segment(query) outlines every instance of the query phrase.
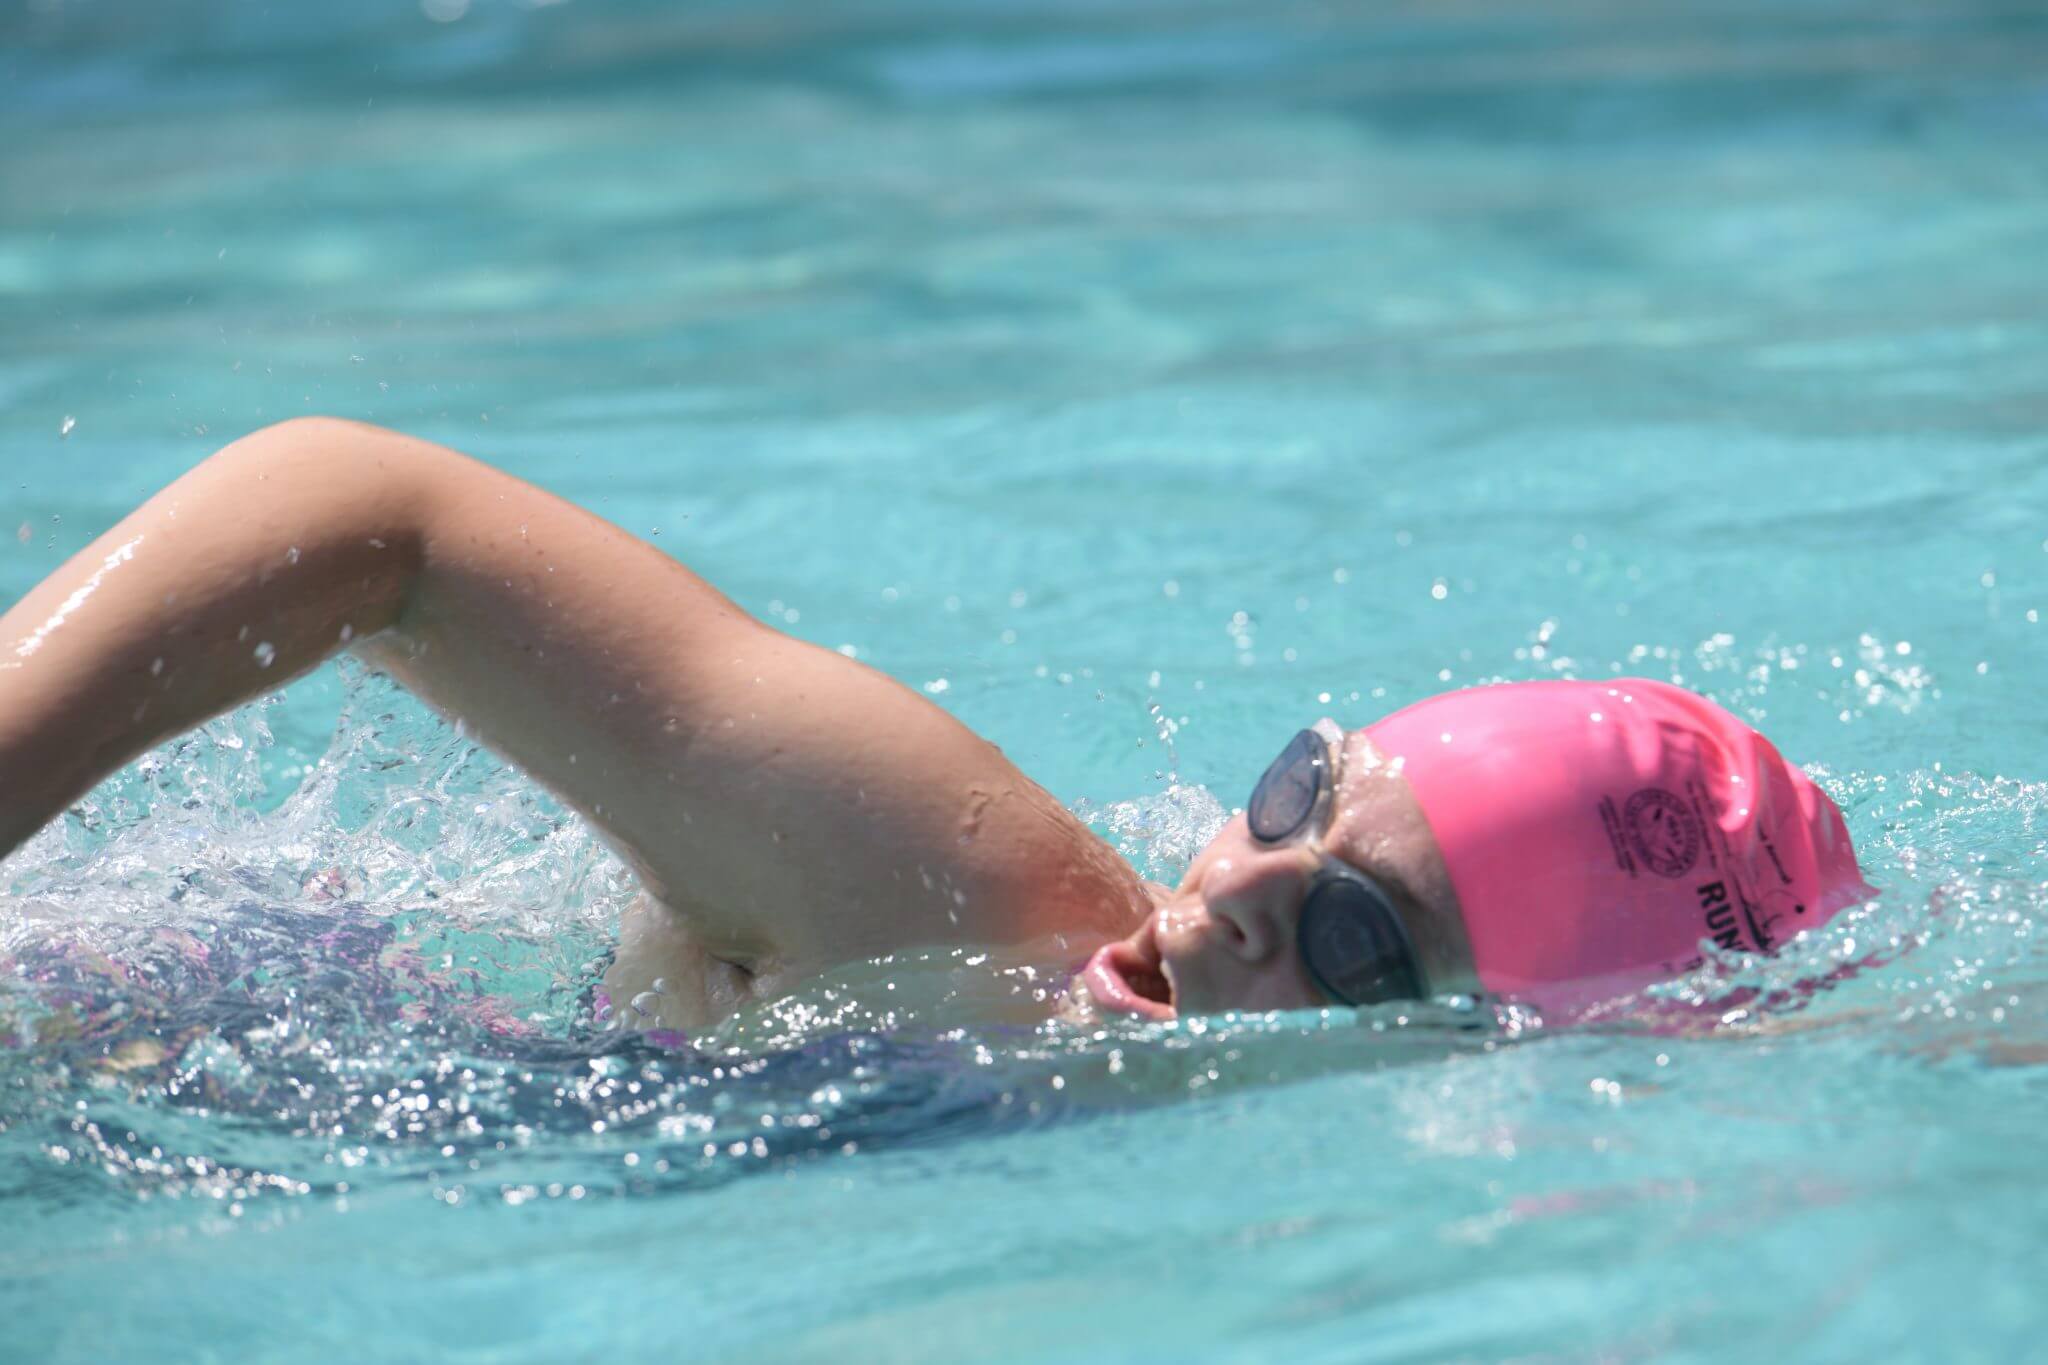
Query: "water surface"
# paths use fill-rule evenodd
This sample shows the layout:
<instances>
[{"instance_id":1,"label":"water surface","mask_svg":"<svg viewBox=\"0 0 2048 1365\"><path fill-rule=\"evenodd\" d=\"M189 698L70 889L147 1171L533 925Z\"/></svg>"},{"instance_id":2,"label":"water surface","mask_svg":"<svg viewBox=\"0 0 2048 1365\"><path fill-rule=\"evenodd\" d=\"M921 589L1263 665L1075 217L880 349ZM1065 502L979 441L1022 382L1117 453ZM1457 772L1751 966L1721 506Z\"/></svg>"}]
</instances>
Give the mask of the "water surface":
<instances>
[{"instance_id":1,"label":"water surface","mask_svg":"<svg viewBox=\"0 0 2048 1365\"><path fill-rule=\"evenodd\" d=\"M344 13L213 1L43 3L0 21L0 531L0 598L11 600L154 489L233 435L302 411L383 421L469 450L652 537L770 621L876 664L975 725L1155 873L1171 875L1294 727L1327 713L1351 725L1442 688L1508 676L1674 678L1756 720L1839 799L1882 898L1770 962L1722 961L1642 1003L1686 1002L1712 1027L1572 1031L1437 1011L1218 1020L1104 1034L967 1027L884 1000L886 982L1000 995L1043 988L1013 964L907 960L849 968L714 1054L596 1030L581 999L629 883L591 836L538 791L376 681L325 670L119 777L0 871L0 1300L20 1359L570 1360L641 1348L699 1359L2013 1359L2035 1348L2048 1228L2036 1136L2048 1097L2040 619L2048 585L2048 21L2026 4L1132 4L362 4Z\"/></svg>"}]
</instances>

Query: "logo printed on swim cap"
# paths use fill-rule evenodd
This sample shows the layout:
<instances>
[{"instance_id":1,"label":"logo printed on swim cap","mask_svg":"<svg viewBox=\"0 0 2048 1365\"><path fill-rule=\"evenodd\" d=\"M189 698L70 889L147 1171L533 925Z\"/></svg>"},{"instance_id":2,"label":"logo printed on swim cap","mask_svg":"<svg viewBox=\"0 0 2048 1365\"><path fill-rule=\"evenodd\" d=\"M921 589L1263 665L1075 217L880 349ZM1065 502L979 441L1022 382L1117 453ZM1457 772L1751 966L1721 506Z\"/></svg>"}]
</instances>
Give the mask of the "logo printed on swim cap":
<instances>
[{"instance_id":1,"label":"logo printed on swim cap","mask_svg":"<svg viewBox=\"0 0 2048 1365\"><path fill-rule=\"evenodd\" d=\"M1702 837L1698 819L1681 799L1662 788L1645 788L1632 795L1624 808L1623 823L1633 850L1646 866L1667 879L1681 877L1696 864L1702 847Z\"/></svg>"}]
</instances>

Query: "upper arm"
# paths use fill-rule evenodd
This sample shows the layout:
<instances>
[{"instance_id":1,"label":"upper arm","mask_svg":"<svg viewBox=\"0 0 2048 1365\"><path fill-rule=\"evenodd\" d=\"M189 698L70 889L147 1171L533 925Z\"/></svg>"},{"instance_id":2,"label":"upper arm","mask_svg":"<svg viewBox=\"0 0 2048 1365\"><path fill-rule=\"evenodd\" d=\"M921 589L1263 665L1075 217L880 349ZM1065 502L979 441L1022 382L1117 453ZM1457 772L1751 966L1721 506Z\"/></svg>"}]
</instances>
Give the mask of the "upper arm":
<instances>
[{"instance_id":1,"label":"upper arm","mask_svg":"<svg viewBox=\"0 0 2048 1365\"><path fill-rule=\"evenodd\" d=\"M686 916L713 954L769 967L815 965L911 943L1008 940L1062 927L1114 930L1143 897L1133 873L998 751L924 698L860 663L766 628L673 558L582 509L481 464L393 433L348 426L347 441L402 457L409 464L418 565L395 623L363 652L594 819L636 867L651 893Z\"/></svg>"}]
</instances>

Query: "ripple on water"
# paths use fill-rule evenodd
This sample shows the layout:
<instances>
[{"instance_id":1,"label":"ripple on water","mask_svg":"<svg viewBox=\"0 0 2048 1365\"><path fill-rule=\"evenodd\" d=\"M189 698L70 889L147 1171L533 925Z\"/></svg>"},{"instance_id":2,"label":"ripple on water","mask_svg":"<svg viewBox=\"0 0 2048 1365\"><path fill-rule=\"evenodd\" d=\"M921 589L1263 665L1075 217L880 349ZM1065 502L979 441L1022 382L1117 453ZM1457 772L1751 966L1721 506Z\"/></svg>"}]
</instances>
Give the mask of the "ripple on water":
<instances>
[{"instance_id":1,"label":"ripple on water","mask_svg":"<svg viewBox=\"0 0 2048 1365\"><path fill-rule=\"evenodd\" d=\"M94 1245L108 1215L160 1230L240 1218L306 1199L341 1205L374 1191L423 1190L444 1203L524 1203L687 1193L801 1163L1081 1122L1164 1104L1358 1076L1398 1118L1385 1140L1446 1161L1546 1147L1559 1132L1646 1143L1653 1104L1737 1101L1742 1085L1714 1072L1727 1048L1801 1047L1808 1064L1861 1070L1876 1054L2025 1075L2048 1057L2039 881L2043 784L1938 769L1818 774L1847 811L1881 895L1767 959L1722 953L1560 1038L1528 1014L1467 1004L1191 1020L1170 1026L976 1025L1022 997L1048 1001L1065 985L1055 954L909 953L849 966L692 1044L604 1026L590 992L630 881L601 843L537 789L371 677L352 674L334 741L285 800L258 811L268 705L249 707L157 752L99 790L9 862L0 995L0 1198L48 1240ZM1148 875L1172 882L1228 814L1212 791L1169 778L1154 794L1078 810ZM1693 655L1733 705L1813 669L1818 650L1738 651L1717 637ZM1914 690L1903 652L1879 640L1855 657L1873 682L1823 662L1838 687ZM1559 1087L1627 1118L1558 1116ZM1541 1039L1549 1050L1512 1065L1485 1060ZM1563 1208L1548 1195L1508 1216L1536 1220ZM1633 1193L1593 1201L1660 1199L1668 1171ZM1500 1236L1498 1208L1457 1235Z\"/></svg>"}]
</instances>

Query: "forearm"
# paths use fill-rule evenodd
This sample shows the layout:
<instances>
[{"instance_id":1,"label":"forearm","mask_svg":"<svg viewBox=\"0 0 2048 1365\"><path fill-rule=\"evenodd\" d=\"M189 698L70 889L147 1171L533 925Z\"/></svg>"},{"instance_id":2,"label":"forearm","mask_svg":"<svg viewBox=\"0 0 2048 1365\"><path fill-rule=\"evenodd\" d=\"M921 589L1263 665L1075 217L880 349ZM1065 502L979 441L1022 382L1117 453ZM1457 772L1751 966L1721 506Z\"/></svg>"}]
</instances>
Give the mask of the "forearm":
<instances>
[{"instance_id":1,"label":"forearm","mask_svg":"<svg viewBox=\"0 0 2048 1365\"><path fill-rule=\"evenodd\" d=\"M390 430L328 419L302 419L265 429L224 449L146 503L0 617L0 857L124 761L351 646L633 843L648 840L629 814L661 807L646 760L694 725L685 657L759 628L704 582L650 546L555 496L458 453Z\"/></svg>"},{"instance_id":2,"label":"forearm","mask_svg":"<svg viewBox=\"0 0 2048 1365\"><path fill-rule=\"evenodd\" d=\"M396 622L420 559L419 500L403 453L351 438L347 424L300 421L266 429L226 448L151 499L0 616L0 857L122 763L162 740L279 684L343 648Z\"/></svg>"}]
</instances>

